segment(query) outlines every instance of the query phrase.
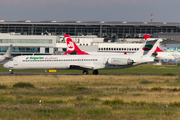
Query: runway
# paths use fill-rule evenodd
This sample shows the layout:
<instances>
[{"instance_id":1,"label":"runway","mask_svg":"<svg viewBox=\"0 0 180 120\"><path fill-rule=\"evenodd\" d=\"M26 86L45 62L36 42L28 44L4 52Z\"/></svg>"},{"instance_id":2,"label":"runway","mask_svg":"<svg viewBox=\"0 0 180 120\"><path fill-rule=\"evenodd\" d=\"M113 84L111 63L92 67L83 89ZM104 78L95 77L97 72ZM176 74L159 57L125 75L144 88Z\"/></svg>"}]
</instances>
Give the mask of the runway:
<instances>
[{"instance_id":1,"label":"runway","mask_svg":"<svg viewBox=\"0 0 180 120\"><path fill-rule=\"evenodd\" d=\"M1 71L0 76L26 76L39 75L81 75L83 74L73 73L75 74L71 73L21 73L19 72L15 73L15 72L12 74L11 74L8 72L2 72Z\"/></svg>"},{"instance_id":2,"label":"runway","mask_svg":"<svg viewBox=\"0 0 180 120\"><path fill-rule=\"evenodd\" d=\"M41 75L78 75L87 76L80 73L27 73L29 72L25 73L26 72L23 73L19 72L15 72L12 74L11 74L8 72L0 72L0 76L26 76ZM152 76L150 75L155 76L160 76L165 75L167 74L97 74L99 75L87 74L90 75L96 76L105 75L109 76L112 75L118 75L116 76L120 75L118 76L123 75L129 75L134 76L132 75L137 76ZM168 76L180 76L180 74L172 74L174 75L166 75Z\"/></svg>"}]
</instances>

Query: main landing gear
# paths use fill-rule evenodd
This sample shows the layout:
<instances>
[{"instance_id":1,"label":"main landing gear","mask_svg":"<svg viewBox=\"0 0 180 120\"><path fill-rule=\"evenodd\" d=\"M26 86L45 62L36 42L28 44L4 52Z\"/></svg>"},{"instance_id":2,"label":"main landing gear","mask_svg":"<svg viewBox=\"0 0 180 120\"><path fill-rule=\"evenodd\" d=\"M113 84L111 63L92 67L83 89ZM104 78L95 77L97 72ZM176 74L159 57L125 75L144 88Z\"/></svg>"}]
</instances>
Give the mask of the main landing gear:
<instances>
[{"instance_id":1,"label":"main landing gear","mask_svg":"<svg viewBox=\"0 0 180 120\"><path fill-rule=\"evenodd\" d=\"M94 70L93 73L95 75L99 74L98 70Z\"/></svg>"},{"instance_id":2,"label":"main landing gear","mask_svg":"<svg viewBox=\"0 0 180 120\"><path fill-rule=\"evenodd\" d=\"M95 75L99 74L98 70L94 70L93 73L93 75ZM85 75L89 74L87 70L83 70L83 75Z\"/></svg>"},{"instance_id":3,"label":"main landing gear","mask_svg":"<svg viewBox=\"0 0 180 120\"><path fill-rule=\"evenodd\" d=\"M83 75L85 75L89 74L87 70L83 70Z\"/></svg>"},{"instance_id":4,"label":"main landing gear","mask_svg":"<svg viewBox=\"0 0 180 120\"><path fill-rule=\"evenodd\" d=\"M9 70L11 75L12 73L13 75L13 70Z\"/></svg>"}]
</instances>

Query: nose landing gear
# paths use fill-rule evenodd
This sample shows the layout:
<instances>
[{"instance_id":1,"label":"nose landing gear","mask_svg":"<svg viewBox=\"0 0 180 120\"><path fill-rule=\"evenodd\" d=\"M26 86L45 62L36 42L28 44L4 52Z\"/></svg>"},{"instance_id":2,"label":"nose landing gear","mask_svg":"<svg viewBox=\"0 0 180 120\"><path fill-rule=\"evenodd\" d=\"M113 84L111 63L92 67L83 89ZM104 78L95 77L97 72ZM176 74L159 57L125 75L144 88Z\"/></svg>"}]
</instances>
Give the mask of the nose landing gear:
<instances>
[{"instance_id":1,"label":"nose landing gear","mask_svg":"<svg viewBox=\"0 0 180 120\"><path fill-rule=\"evenodd\" d=\"M13 70L9 70L11 75L12 73L13 75Z\"/></svg>"}]
</instances>

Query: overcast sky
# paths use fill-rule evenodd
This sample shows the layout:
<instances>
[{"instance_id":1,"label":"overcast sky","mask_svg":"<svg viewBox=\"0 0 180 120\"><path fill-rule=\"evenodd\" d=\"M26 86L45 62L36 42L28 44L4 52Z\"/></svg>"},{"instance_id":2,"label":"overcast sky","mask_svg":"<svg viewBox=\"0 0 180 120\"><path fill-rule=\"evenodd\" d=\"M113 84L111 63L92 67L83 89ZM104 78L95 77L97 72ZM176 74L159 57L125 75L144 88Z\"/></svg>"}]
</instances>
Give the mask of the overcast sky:
<instances>
[{"instance_id":1,"label":"overcast sky","mask_svg":"<svg viewBox=\"0 0 180 120\"><path fill-rule=\"evenodd\" d=\"M0 0L0 19L4 19L10 21L20 21L24 20L37 21L45 21L54 20L59 22L66 21L107 21L105 22L111 21L115 21L138 22L150 22L150 16L153 12L154 22L176 22L180 23L180 0Z\"/></svg>"}]
</instances>

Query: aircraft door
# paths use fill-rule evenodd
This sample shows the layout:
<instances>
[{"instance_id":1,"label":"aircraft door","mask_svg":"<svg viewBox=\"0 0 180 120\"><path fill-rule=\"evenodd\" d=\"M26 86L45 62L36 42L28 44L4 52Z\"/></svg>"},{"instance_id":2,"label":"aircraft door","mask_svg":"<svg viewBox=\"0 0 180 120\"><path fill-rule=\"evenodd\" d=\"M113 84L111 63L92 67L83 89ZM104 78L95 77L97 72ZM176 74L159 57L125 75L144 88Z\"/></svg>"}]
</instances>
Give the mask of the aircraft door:
<instances>
[{"instance_id":1,"label":"aircraft door","mask_svg":"<svg viewBox=\"0 0 180 120\"><path fill-rule=\"evenodd\" d=\"M18 66L18 57L17 57L15 58L14 59L14 66Z\"/></svg>"}]
</instances>

